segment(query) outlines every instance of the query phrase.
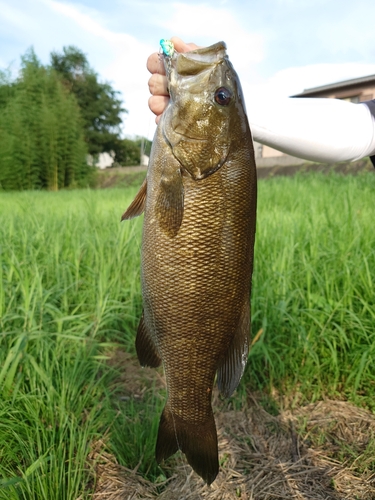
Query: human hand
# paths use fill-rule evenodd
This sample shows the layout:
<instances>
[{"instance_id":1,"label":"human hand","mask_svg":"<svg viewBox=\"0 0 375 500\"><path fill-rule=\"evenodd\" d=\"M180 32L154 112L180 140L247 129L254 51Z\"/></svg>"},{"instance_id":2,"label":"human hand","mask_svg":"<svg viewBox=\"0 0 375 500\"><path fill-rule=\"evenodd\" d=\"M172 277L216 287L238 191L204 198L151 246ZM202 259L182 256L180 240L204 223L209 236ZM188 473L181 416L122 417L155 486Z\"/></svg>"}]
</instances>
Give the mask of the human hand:
<instances>
[{"instance_id":1,"label":"human hand","mask_svg":"<svg viewBox=\"0 0 375 500\"><path fill-rule=\"evenodd\" d=\"M147 61L147 68L152 74L148 82L150 92L152 95L149 99L148 103L150 109L156 116L155 122L158 123L164 110L167 106L169 101L169 95L167 87L167 78L165 75L164 65L157 52L150 55ZM197 45L193 43L186 43L178 37L172 37L171 40L177 52L184 53L197 49Z\"/></svg>"}]
</instances>

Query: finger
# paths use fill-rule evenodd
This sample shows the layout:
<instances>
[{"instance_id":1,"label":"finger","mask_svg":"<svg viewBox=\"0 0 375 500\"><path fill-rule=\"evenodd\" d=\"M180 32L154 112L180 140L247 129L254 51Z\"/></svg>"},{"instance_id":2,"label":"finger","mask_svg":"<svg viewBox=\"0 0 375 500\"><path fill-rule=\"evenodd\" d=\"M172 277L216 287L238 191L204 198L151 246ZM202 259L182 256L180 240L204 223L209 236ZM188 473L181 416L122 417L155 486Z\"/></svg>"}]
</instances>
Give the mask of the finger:
<instances>
[{"instance_id":1,"label":"finger","mask_svg":"<svg viewBox=\"0 0 375 500\"><path fill-rule=\"evenodd\" d=\"M148 104L150 109L153 113L160 116L165 109L169 101L169 97L165 96L151 96L148 101Z\"/></svg>"},{"instance_id":2,"label":"finger","mask_svg":"<svg viewBox=\"0 0 375 500\"><path fill-rule=\"evenodd\" d=\"M147 64L147 68L151 74L157 73L163 75L165 75L165 70L163 62L160 57L159 53L155 52L148 57Z\"/></svg>"},{"instance_id":3,"label":"finger","mask_svg":"<svg viewBox=\"0 0 375 500\"><path fill-rule=\"evenodd\" d=\"M167 86L167 77L159 74L155 73L150 78L148 82L149 88L150 93L153 95L158 96L156 95L168 96L169 94Z\"/></svg>"},{"instance_id":4,"label":"finger","mask_svg":"<svg viewBox=\"0 0 375 500\"><path fill-rule=\"evenodd\" d=\"M157 73L160 74L165 75L165 70L163 62L160 57L158 51L149 56L147 63L147 68L151 74ZM171 40L174 45L177 52L184 53L198 48L200 47L193 43L186 43L178 37L172 37Z\"/></svg>"},{"instance_id":5,"label":"finger","mask_svg":"<svg viewBox=\"0 0 375 500\"><path fill-rule=\"evenodd\" d=\"M186 43L181 39L178 37L172 37L171 40L174 45L176 51L181 53L185 53L196 49L200 47L193 43Z\"/></svg>"}]
</instances>

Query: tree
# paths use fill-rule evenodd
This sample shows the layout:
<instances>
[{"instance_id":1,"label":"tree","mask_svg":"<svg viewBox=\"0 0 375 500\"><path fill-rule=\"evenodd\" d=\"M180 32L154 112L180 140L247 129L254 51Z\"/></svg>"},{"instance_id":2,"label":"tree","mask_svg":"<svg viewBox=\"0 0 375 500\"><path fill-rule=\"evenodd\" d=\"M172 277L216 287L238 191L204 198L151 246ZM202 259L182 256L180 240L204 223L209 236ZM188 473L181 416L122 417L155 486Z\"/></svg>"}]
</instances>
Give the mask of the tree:
<instances>
[{"instance_id":1,"label":"tree","mask_svg":"<svg viewBox=\"0 0 375 500\"><path fill-rule=\"evenodd\" d=\"M140 137L136 137L135 140L127 139L128 138L118 140L116 159L116 163L125 166L135 166L140 164L141 156L141 151L143 147L143 154L149 156L151 148L152 142L145 138Z\"/></svg>"},{"instance_id":2,"label":"tree","mask_svg":"<svg viewBox=\"0 0 375 500\"><path fill-rule=\"evenodd\" d=\"M128 112L122 107L122 103L118 96L119 92L115 91L109 83L102 83L98 81L98 76L89 65L86 55L74 46L63 47L63 53L51 52L51 66L60 76L65 87L75 95L80 109L84 124L84 132L89 154L94 156L102 152L109 152L114 151L117 157L120 153L120 125L122 121L121 114Z\"/></svg>"},{"instance_id":3,"label":"tree","mask_svg":"<svg viewBox=\"0 0 375 500\"><path fill-rule=\"evenodd\" d=\"M134 166L140 164L140 147L133 141L127 138L119 140L118 145L116 157L116 163L125 166Z\"/></svg>"},{"instance_id":4,"label":"tree","mask_svg":"<svg viewBox=\"0 0 375 500\"><path fill-rule=\"evenodd\" d=\"M65 89L55 71L40 64L34 52L30 50L22 59L22 66L20 77L15 81L6 80L4 74L0 86L0 188L5 189L46 189L55 190L63 187L74 186L84 183L92 170L87 164L86 159L87 151L83 136L83 130L79 107L74 96Z\"/></svg>"}]
</instances>

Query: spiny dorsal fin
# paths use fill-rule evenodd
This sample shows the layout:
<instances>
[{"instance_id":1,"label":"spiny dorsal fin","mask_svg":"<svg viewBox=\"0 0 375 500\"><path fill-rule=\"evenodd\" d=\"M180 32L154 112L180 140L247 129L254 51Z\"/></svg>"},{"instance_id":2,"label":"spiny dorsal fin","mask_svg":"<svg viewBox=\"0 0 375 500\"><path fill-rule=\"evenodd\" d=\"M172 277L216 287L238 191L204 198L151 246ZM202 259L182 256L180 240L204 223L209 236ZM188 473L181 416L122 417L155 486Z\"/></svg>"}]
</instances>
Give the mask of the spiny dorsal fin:
<instances>
[{"instance_id":1,"label":"spiny dorsal fin","mask_svg":"<svg viewBox=\"0 0 375 500\"><path fill-rule=\"evenodd\" d=\"M248 356L249 346L250 320L250 301L246 299L237 330L223 361L218 370L217 381L220 392L224 397L230 397L238 385L243 374L246 364Z\"/></svg>"},{"instance_id":2,"label":"spiny dorsal fin","mask_svg":"<svg viewBox=\"0 0 375 500\"><path fill-rule=\"evenodd\" d=\"M162 361L159 354L151 334L147 328L144 319L144 315L143 313L138 327L136 339L135 343L137 355L141 366L147 366L155 368L161 365Z\"/></svg>"},{"instance_id":3,"label":"spiny dorsal fin","mask_svg":"<svg viewBox=\"0 0 375 500\"><path fill-rule=\"evenodd\" d=\"M160 183L159 190L156 202L155 211L161 228L168 236L172 238L176 236L182 223L184 207L184 190L181 172L179 168L172 171L164 172Z\"/></svg>"},{"instance_id":4,"label":"spiny dorsal fin","mask_svg":"<svg viewBox=\"0 0 375 500\"><path fill-rule=\"evenodd\" d=\"M144 210L147 191L147 176L143 182L141 186L139 191L133 201L128 208L121 217L121 221L131 219L138 216L142 214Z\"/></svg>"}]
</instances>

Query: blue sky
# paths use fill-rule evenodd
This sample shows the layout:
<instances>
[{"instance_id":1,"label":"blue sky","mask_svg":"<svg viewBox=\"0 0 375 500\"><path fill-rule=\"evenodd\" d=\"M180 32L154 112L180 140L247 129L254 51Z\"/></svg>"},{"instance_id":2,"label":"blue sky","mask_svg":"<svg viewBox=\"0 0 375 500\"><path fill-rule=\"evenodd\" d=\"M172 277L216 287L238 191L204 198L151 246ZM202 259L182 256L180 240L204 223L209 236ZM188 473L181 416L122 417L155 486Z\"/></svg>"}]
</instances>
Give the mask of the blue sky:
<instances>
[{"instance_id":1,"label":"blue sky","mask_svg":"<svg viewBox=\"0 0 375 500\"><path fill-rule=\"evenodd\" d=\"M227 44L229 56L239 74L244 91L249 115L252 103L292 95L314 86L375 73L375 0L219 0L179 2L123 0L85 0L77 1L55 0L0 0L0 69L10 68L16 73L22 55L31 45L43 63L48 63L51 50L61 51L63 46L74 45L85 52L91 65L99 74L101 79L109 82L120 92L128 113L124 121L124 134L152 136L155 128L154 119L146 104L149 96L147 83L149 75L146 69L147 56L158 49L160 38L168 38L174 35L201 45L208 45L223 39Z\"/></svg>"}]
</instances>

